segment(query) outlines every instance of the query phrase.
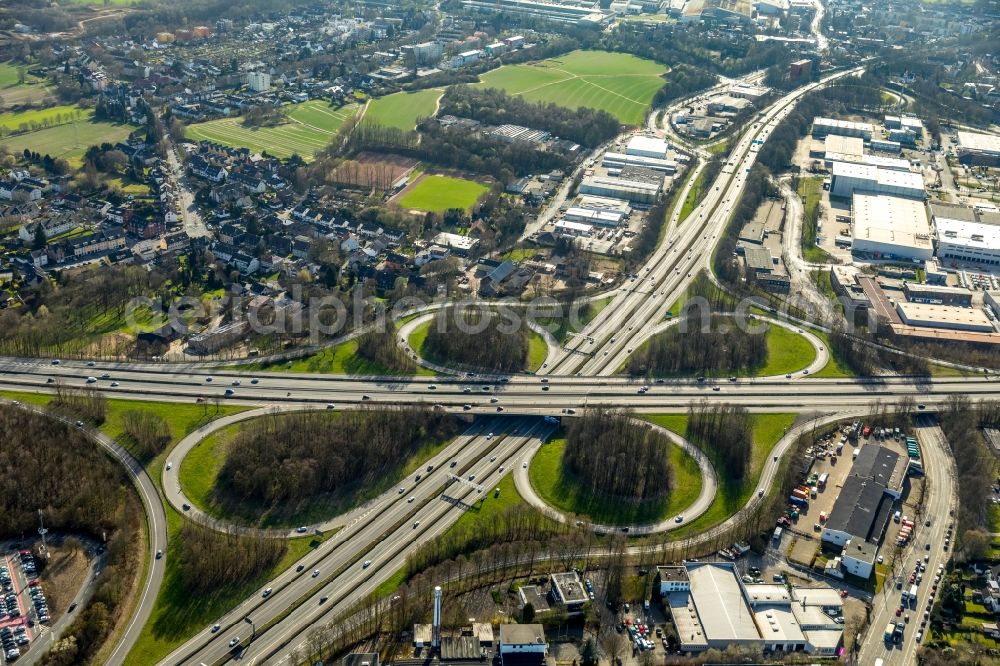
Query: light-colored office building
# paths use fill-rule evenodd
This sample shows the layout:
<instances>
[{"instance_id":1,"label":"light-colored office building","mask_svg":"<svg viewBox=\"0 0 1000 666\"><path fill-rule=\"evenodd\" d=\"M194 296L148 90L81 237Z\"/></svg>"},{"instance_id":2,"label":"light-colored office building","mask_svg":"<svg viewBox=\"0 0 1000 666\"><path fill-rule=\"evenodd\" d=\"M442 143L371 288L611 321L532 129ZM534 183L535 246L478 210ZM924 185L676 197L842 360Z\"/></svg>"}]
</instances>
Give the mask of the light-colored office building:
<instances>
[{"instance_id":1,"label":"light-colored office building","mask_svg":"<svg viewBox=\"0 0 1000 666\"><path fill-rule=\"evenodd\" d=\"M831 196L850 198L856 191L922 199L925 195L924 183L921 174L913 172L882 168L873 165L844 162L832 162L832 171Z\"/></svg>"}]
</instances>

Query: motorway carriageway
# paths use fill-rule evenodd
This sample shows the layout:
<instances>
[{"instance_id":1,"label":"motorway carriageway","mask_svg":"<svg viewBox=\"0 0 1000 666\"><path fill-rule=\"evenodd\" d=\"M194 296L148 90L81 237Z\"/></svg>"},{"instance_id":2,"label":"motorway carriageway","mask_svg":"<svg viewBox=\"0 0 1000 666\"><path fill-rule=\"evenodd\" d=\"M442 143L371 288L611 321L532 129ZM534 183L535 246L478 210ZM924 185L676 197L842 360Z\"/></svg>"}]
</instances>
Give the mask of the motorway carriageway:
<instances>
[{"instance_id":1,"label":"motorway carriageway","mask_svg":"<svg viewBox=\"0 0 1000 666\"><path fill-rule=\"evenodd\" d=\"M799 374L790 378L715 380L669 379L646 383L621 377L596 378L514 376L509 378L479 377L462 381L450 378L356 378L316 375L261 374L256 386L242 373L177 372L165 365L152 371L125 364L88 366L67 363L56 366L33 363L0 365L0 390L54 391L58 384L73 387L90 386L113 398L191 401L216 398L232 403L267 405L293 403L333 404L337 407L360 404L439 404L446 408L460 410L468 404L472 413L495 413L500 406L505 413L558 414L563 409L602 405L628 407L641 411L686 409L691 401L706 400L739 404L754 408L828 408L844 406L865 406L878 399L897 399L908 394L918 403L938 403L954 393L983 398L1000 398L1000 378L991 375L962 378L887 377L878 379L814 378ZM88 384L86 379L107 372L111 377ZM235 391L231 397L224 397L226 388ZM242 385L233 387L231 382L239 380Z\"/></svg>"},{"instance_id":2,"label":"motorway carriageway","mask_svg":"<svg viewBox=\"0 0 1000 666\"><path fill-rule=\"evenodd\" d=\"M623 286L629 291L601 311L564 349L563 354L541 372L549 374L572 374L583 363L577 374L606 375L615 373L629 355L628 350L636 348L645 338L648 324L661 322L668 306L678 298L693 280L700 264L707 265L718 234L723 231L745 185L746 177L756 160L759 145L786 115L791 112L800 97L833 81L861 70L854 69L830 75L821 81L804 86L774 103L751 130L744 133L706 197L686 219L688 223L680 226L679 237L662 243L634 280Z\"/></svg>"},{"instance_id":3,"label":"motorway carriageway","mask_svg":"<svg viewBox=\"0 0 1000 666\"><path fill-rule=\"evenodd\" d=\"M251 663L268 663L267 659L287 645L289 650L306 641L309 629L333 620L363 600L404 565L408 554L448 529L467 509L486 493L520 461L525 451L548 436L554 426L537 419L486 419L479 422L434 459L435 469L419 483L406 482L406 493L392 488L379 499L376 510L356 523L344 528L300 561L302 571L291 568L266 585L274 589L266 599L260 594L244 602L218 621L222 628L213 634L208 627L160 663L165 664L217 664L237 656L229 650L230 639L241 637L241 660ZM464 479L474 473L476 484L485 483L481 493L471 484L447 481L449 472ZM249 615L257 626L256 639L248 645L251 627L242 620ZM459 459L455 468L449 466L450 459ZM311 573L318 568L321 573L314 579Z\"/></svg>"}]
</instances>

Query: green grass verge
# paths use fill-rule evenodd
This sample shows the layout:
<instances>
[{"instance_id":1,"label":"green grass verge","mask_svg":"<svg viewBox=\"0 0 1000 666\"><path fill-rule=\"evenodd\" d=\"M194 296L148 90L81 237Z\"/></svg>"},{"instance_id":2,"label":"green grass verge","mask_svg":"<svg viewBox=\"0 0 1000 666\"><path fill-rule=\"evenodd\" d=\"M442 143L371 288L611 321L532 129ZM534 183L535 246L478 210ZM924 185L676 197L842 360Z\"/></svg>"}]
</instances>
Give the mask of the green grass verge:
<instances>
[{"instance_id":1,"label":"green grass verge","mask_svg":"<svg viewBox=\"0 0 1000 666\"><path fill-rule=\"evenodd\" d=\"M363 122L370 122L377 123L383 126L409 131L414 130L419 120L435 115L438 101L444 92L440 89L427 89L413 92L401 92L374 99L370 102L364 116Z\"/></svg>"},{"instance_id":2,"label":"green grass verge","mask_svg":"<svg viewBox=\"0 0 1000 666\"><path fill-rule=\"evenodd\" d=\"M475 181L437 174L422 176L398 201L398 205L405 209L435 212L441 212L451 209L461 209L467 211L490 189L485 185Z\"/></svg>"},{"instance_id":3,"label":"green grass verge","mask_svg":"<svg viewBox=\"0 0 1000 666\"><path fill-rule=\"evenodd\" d=\"M819 371L814 373L813 377L836 378L852 377L856 375L831 347L829 335L826 332L814 330L813 333L823 341L825 349L829 351L829 360L825 366Z\"/></svg>"},{"instance_id":4,"label":"green grass verge","mask_svg":"<svg viewBox=\"0 0 1000 666\"><path fill-rule=\"evenodd\" d=\"M698 204L706 190L706 171L703 169L699 174L688 193L683 202L678 220L678 226L684 222Z\"/></svg>"},{"instance_id":5,"label":"green grass verge","mask_svg":"<svg viewBox=\"0 0 1000 666\"><path fill-rule=\"evenodd\" d=\"M755 374L763 376L781 375L798 371L808 366L816 357L816 352L809 340L802 336L781 326L772 325L767 329L766 340L768 357L766 365Z\"/></svg>"},{"instance_id":6,"label":"green grass verge","mask_svg":"<svg viewBox=\"0 0 1000 666\"><path fill-rule=\"evenodd\" d=\"M66 124L73 122L89 122L92 118L94 113L92 109L85 109L72 105L58 105L50 107L13 112L0 113L0 134L10 132L29 131Z\"/></svg>"},{"instance_id":7,"label":"green grass verge","mask_svg":"<svg viewBox=\"0 0 1000 666\"><path fill-rule=\"evenodd\" d=\"M822 196L823 177L800 178L797 191L803 202L804 214L801 236L801 245L803 257L807 262L824 263L831 261L831 256L825 251L816 245L818 210Z\"/></svg>"},{"instance_id":8,"label":"green grass verge","mask_svg":"<svg viewBox=\"0 0 1000 666\"><path fill-rule=\"evenodd\" d=\"M565 344L572 334L578 332L591 321L613 300L613 295L599 300L591 302L588 310L580 316L575 323L568 315L558 318L548 318L540 317L536 320L540 325L546 328L560 344Z\"/></svg>"},{"instance_id":9,"label":"green grass verge","mask_svg":"<svg viewBox=\"0 0 1000 666\"><path fill-rule=\"evenodd\" d=\"M751 460L750 473L742 482L735 482L728 479L725 474L717 470L719 478L719 490L714 500L705 513L672 533L677 539L701 532L724 521L747 503L751 498L764 466L774 447L799 415L792 413L762 413L753 415L753 448ZM644 415L643 418L683 435L687 424L687 415L675 414Z\"/></svg>"},{"instance_id":10,"label":"green grass verge","mask_svg":"<svg viewBox=\"0 0 1000 666\"><path fill-rule=\"evenodd\" d=\"M696 461L678 446L670 444L667 454L674 471L674 486L668 497L662 500L645 502L633 506L625 505L617 500L599 497L591 493L588 488L564 469L561 461L566 445L565 439L559 438L544 444L532 459L529 475L532 486L541 498L551 506L573 515L584 517L595 523L616 525L653 523L664 519L683 510L694 502L701 491L702 480Z\"/></svg>"},{"instance_id":11,"label":"green grass verge","mask_svg":"<svg viewBox=\"0 0 1000 666\"><path fill-rule=\"evenodd\" d=\"M528 353L528 372L534 372L540 369L546 358L548 353L548 347L543 337L531 330L528 337L529 348Z\"/></svg>"}]
</instances>

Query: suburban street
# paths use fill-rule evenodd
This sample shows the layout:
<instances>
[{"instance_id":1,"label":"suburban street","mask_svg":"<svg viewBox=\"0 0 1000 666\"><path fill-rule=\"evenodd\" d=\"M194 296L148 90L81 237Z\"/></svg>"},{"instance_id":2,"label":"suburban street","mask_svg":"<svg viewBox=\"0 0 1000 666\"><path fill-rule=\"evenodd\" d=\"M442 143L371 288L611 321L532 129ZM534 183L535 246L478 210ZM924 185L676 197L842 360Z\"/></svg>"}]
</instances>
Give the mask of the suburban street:
<instances>
[{"instance_id":1,"label":"suburban street","mask_svg":"<svg viewBox=\"0 0 1000 666\"><path fill-rule=\"evenodd\" d=\"M928 608L933 580L939 565L943 565L947 572L950 553L945 550L944 538L954 519L952 515L957 506L955 467L948 444L940 428L933 424L930 418L917 419L916 436L920 443L927 474L927 493L921 514L913 519L916 525L914 536L895 567L896 577L887 575L883 589L874 601L871 618L857 664L874 664L877 658L882 658L886 666L914 664L919 643L916 639L924 613ZM901 591L896 589L897 576L902 580L903 589L909 589L908 575L921 563L925 563L926 570L919 591L918 603L911 607L899 602ZM903 614L909 616L901 644L891 646L882 639L887 622L904 620L894 614L898 605L904 605ZM899 526L893 523L889 530ZM923 635L928 632L924 626Z\"/></svg>"}]
</instances>

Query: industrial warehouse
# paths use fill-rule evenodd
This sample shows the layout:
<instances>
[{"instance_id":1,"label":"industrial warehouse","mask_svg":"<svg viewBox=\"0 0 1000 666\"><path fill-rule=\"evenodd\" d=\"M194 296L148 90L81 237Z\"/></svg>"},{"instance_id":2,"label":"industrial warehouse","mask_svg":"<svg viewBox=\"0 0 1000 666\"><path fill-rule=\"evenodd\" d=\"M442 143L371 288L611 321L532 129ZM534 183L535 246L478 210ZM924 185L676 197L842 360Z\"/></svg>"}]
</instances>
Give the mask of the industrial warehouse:
<instances>
[{"instance_id":1,"label":"industrial warehouse","mask_svg":"<svg viewBox=\"0 0 1000 666\"><path fill-rule=\"evenodd\" d=\"M776 654L800 651L817 656L834 656L841 644L843 628L835 619L841 616L842 599L836 591L828 587L806 588L769 584L746 584L741 580L733 563L688 563L678 567L664 566L657 569L661 580L660 591L675 623L682 650L687 653L699 653L711 648L724 649L730 646L752 647Z\"/></svg>"}]
</instances>

